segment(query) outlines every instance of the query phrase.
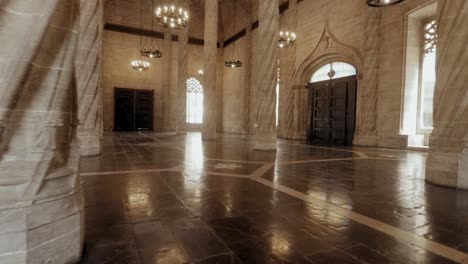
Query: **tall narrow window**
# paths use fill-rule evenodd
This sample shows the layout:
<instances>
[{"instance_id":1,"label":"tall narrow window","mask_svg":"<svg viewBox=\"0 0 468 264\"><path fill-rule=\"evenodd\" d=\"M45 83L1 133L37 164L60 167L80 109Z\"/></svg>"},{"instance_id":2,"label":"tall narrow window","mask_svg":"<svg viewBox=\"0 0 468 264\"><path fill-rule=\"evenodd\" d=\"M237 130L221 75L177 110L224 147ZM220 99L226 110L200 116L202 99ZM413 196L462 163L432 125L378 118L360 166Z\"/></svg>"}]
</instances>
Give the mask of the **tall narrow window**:
<instances>
[{"instance_id":1,"label":"tall narrow window","mask_svg":"<svg viewBox=\"0 0 468 264\"><path fill-rule=\"evenodd\" d=\"M422 64L421 79L419 95L418 125L420 132L430 131L433 127L433 103L436 74L435 70L436 66L437 29L437 25L435 20L431 20L424 25L424 42L422 56Z\"/></svg>"},{"instance_id":2,"label":"tall narrow window","mask_svg":"<svg viewBox=\"0 0 468 264\"><path fill-rule=\"evenodd\" d=\"M203 88L201 84L197 79L193 78L189 78L187 81L187 118L186 122L193 124L201 124L203 121Z\"/></svg>"}]
</instances>

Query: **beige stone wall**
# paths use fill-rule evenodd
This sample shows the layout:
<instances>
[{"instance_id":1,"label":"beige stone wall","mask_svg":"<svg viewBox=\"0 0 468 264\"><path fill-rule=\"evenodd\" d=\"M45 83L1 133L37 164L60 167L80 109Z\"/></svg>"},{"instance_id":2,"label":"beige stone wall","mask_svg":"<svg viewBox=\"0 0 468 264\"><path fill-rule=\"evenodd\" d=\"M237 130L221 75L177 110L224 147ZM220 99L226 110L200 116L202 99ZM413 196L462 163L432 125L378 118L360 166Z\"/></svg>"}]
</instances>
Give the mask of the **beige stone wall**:
<instances>
[{"instance_id":1,"label":"beige stone wall","mask_svg":"<svg viewBox=\"0 0 468 264\"><path fill-rule=\"evenodd\" d=\"M400 135L402 108L403 73L404 69L405 21L406 14L415 8L431 1L427 0L408 0L400 4L382 9L381 36L382 47L379 54L380 58L379 73L377 120L377 145L382 147L401 148L406 148L406 137ZM297 70L311 54L318 44L326 25L330 34L339 42L350 49L354 49L362 61L366 51L364 47L367 10L368 8L365 1L357 0L316 0L312 1L303 1L297 4L297 13L298 25L296 31L298 36L296 49L293 55ZM224 97L223 118L224 130L230 132L242 132L242 122L232 119L237 117L236 110L245 104L243 97L238 95L243 86L242 70L224 70ZM306 92L294 91L295 95L294 116L294 127L292 133L283 133L294 138L305 138L307 106L305 96ZM251 109L255 109L256 97L256 71L259 60L256 56L256 39L258 30L253 30L253 39L252 75L253 83L251 93ZM238 41L238 47L242 58L243 46L243 39ZM249 120L255 120L255 112L251 111ZM283 103L278 111L283 112L287 105ZM280 116L280 127L286 116ZM292 87L279 87L283 91ZM227 33L224 38L228 38L233 35ZM366 74L364 71L361 76Z\"/></svg>"},{"instance_id":2,"label":"beige stone wall","mask_svg":"<svg viewBox=\"0 0 468 264\"><path fill-rule=\"evenodd\" d=\"M103 51L104 55L103 66L103 108L104 130L113 130L114 126L114 88L146 89L155 91L155 116L161 108L161 101L159 100L162 90L162 81L163 63L161 59L146 59L151 65L150 70L143 72L134 71L131 67L130 62L137 57L140 36L122 33L107 30L104 32ZM178 48L178 42L171 42L172 49L171 62L171 82L169 112L171 123L167 126L175 131L176 121L177 89ZM192 45L188 45L188 61L188 75L196 76L198 69L202 69L202 46ZM157 129L159 124L154 124ZM160 43L162 48L162 39Z\"/></svg>"}]
</instances>

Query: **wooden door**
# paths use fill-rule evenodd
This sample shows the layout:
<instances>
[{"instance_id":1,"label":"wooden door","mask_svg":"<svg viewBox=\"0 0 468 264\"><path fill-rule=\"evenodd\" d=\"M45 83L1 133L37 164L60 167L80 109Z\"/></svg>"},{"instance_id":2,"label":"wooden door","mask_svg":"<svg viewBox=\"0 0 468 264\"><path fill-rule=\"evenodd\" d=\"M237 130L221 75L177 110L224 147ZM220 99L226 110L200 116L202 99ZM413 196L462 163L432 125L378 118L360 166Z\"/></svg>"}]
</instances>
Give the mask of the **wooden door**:
<instances>
[{"instance_id":1,"label":"wooden door","mask_svg":"<svg viewBox=\"0 0 468 264\"><path fill-rule=\"evenodd\" d=\"M140 90L121 88L115 88L115 99L114 130L119 131L153 130L153 98L154 92L151 90Z\"/></svg>"},{"instance_id":2,"label":"wooden door","mask_svg":"<svg viewBox=\"0 0 468 264\"><path fill-rule=\"evenodd\" d=\"M353 76L333 80L314 83L309 84L309 123L307 136L308 142L319 144L342 145L352 145L353 138L355 127L355 113L356 91L356 78Z\"/></svg>"},{"instance_id":3,"label":"wooden door","mask_svg":"<svg viewBox=\"0 0 468 264\"><path fill-rule=\"evenodd\" d=\"M115 88L115 102L114 125L114 129L117 131L134 131L134 91L127 89Z\"/></svg>"},{"instance_id":4,"label":"wooden door","mask_svg":"<svg viewBox=\"0 0 468 264\"><path fill-rule=\"evenodd\" d=\"M135 92L135 130L153 130L153 91L142 91L140 90Z\"/></svg>"}]
</instances>

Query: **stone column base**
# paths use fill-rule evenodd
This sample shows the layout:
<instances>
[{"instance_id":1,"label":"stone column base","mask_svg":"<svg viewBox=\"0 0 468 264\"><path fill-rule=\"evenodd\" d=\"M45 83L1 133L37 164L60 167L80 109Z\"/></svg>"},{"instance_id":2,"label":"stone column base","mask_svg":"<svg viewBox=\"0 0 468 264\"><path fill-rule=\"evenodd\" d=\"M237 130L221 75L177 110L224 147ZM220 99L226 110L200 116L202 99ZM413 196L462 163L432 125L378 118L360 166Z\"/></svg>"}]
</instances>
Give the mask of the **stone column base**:
<instances>
[{"instance_id":1,"label":"stone column base","mask_svg":"<svg viewBox=\"0 0 468 264\"><path fill-rule=\"evenodd\" d=\"M276 136L261 136L257 135L255 141L254 146L254 150L265 151L276 151L277 149L277 145Z\"/></svg>"},{"instance_id":2,"label":"stone column base","mask_svg":"<svg viewBox=\"0 0 468 264\"><path fill-rule=\"evenodd\" d=\"M443 153L431 152L430 150L426 163L426 182L447 187L468 190L468 153L457 154Z\"/></svg>"},{"instance_id":3,"label":"stone column base","mask_svg":"<svg viewBox=\"0 0 468 264\"><path fill-rule=\"evenodd\" d=\"M80 191L58 198L54 198L47 200L38 200L31 204L18 203L13 207L0 207L0 263L5 264L53 264L74 263L78 262L82 253L82 247L84 239L84 206L82 189L80 187Z\"/></svg>"},{"instance_id":4,"label":"stone column base","mask_svg":"<svg viewBox=\"0 0 468 264\"><path fill-rule=\"evenodd\" d=\"M78 136L80 144L80 155L84 157L97 156L101 154L102 150L102 140L100 135L94 135L87 133L79 133Z\"/></svg>"}]
</instances>

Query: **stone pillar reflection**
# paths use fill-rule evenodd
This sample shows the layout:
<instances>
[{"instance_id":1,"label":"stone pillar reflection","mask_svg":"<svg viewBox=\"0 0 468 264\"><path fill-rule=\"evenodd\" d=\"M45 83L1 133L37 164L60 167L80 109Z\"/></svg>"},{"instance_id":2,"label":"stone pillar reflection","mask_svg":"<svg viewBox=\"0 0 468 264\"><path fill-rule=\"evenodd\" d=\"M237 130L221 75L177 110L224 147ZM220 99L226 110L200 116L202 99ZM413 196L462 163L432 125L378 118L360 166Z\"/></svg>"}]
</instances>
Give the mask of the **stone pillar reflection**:
<instances>
[{"instance_id":1,"label":"stone pillar reflection","mask_svg":"<svg viewBox=\"0 0 468 264\"><path fill-rule=\"evenodd\" d=\"M75 71L75 61L78 40L80 0L56 1L42 1L16 0L14 1L0 1L2 27L0 37L2 57L0 61L0 243L0 263L75 263L81 255L83 236L83 199L78 171L80 156L76 138L77 113L76 109L77 89Z\"/></svg>"},{"instance_id":2,"label":"stone pillar reflection","mask_svg":"<svg viewBox=\"0 0 468 264\"><path fill-rule=\"evenodd\" d=\"M205 13L204 52L203 56L204 66L204 71L205 71L203 84L204 88L204 111L202 130L202 139L216 139L217 111L217 96L216 79L217 53L218 7L218 0L205 0Z\"/></svg>"},{"instance_id":3,"label":"stone pillar reflection","mask_svg":"<svg viewBox=\"0 0 468 264\"><path fill-rule=\"evenodd\" d=\"M101 88L102 56L103 12L103 0L90 1L86 0L80 0L80 25L77 56L76 61L77 95L78 93L78 117L79 121L78 136L80 147L80 152L82 156L92 156L101 154L103 132L102 115L102 92Z\"/></svg>"},{"instance_id":4,"label":"stone pillar reflection","mask_svg":"<svg viewBox=\"0 0 468 264\"><path fill-rule=\"evenodd\" d=\"M468 190L468 103L468 91L467 87L468 79L468 54L467 50L468 34L466 27L468 23L468 2L464 0L438 0L438 33L436 79L434 102L434 129L431 136L426 169L426 180L431 183Z\"/></svg>"},{"instance_id":5,"label":"stone pillar reflection","mask_svg":"<svg viewBox=\"0 0 468 264\"><path fill-rule=\"evenodd\" d=\"M245 42L244 73L245 71L244 78L244 91L243 100L244 104L243 115L243 125L242 134L249 134L250 128L250 110L251 88L252 54L252 24L249 19L246 27Z\"/></svg>"},{"instance_id":6,"label":"stone pillar reflection","mask_svg":"<svg viewBox=\"0 0 468 264\"><path fill-rule=\"evenodd\" d=\"M186 118L187 120L187 87L186 83L187 79L188 57L188 49L189 31L188 27L180 31L179 36L179 44L178 67L178 75L177 98L177 111L176 118L177 116L176 133L179 134L187 134Z\"/></svg>"},{"instance_id":7,"label":"stone pillar reflection","mask_svg":"<svg viewBox=\"0 0 468 264\"><path fill-rule=\"evenodd\" d=\"M278 136L284 138L294 138L294 110L298 105L295 104L295 91L293 90L295 65L296 51L296 45L286 48L280 49L280 80L279 113ZM283 15L287 20L291 30L295 31L297 28L297 10L296 8L297 0L290 0L288 12Z\"/></svg>"},{"instance_id":8,"label":"stone pillar reflection","mask_svg":"<svg viewBox=\"0 0 468 264\"><path fill-rule=\"evenodd\" d=\"M276 150L276 116L275 112L276 104L276 96L278 49L277 44L279 16L278 0L259 0L259 33L257 53L260 59L258 63L258 76L257 80L258 84L258 88L256 123L255 150L261 150L272 151Z\"/></svg>"},{"instance_id":9,"label":"stone pillar reflection","mask_svg":"<svg viewBox=\"0 0 468 264\"><path fill-rule=\"evenodd\" d=\"M171 79L172 51L171 46L172 36L171 31L169 28L164 35L164 40L163 45L164 47L162 61L163 66L162 73L162 85L161 94L160 98L155 98L155 100L160 100L160 124L160 131L169 131L169 128L171 120L170 104L171 98L170 93L171 83Z\"/></svg>"},{"instance_id":10,"label":"stone pillar reflection","mask_svg":"<svg viewBox=\"0 0 468 264\"><path fill-rule=\"evenodd\" d=\"M364 55L362 79L359 83L359 87L358 91L359 95L357 105L361 107L357 110L356 130L354 140L354 145L369 146L377 146L377 108L378 98L379 66L379 58L381 43L380 26L381 28L381 9L370 7L368 7L365 31Z\"/></svg>"}]
</instances>

